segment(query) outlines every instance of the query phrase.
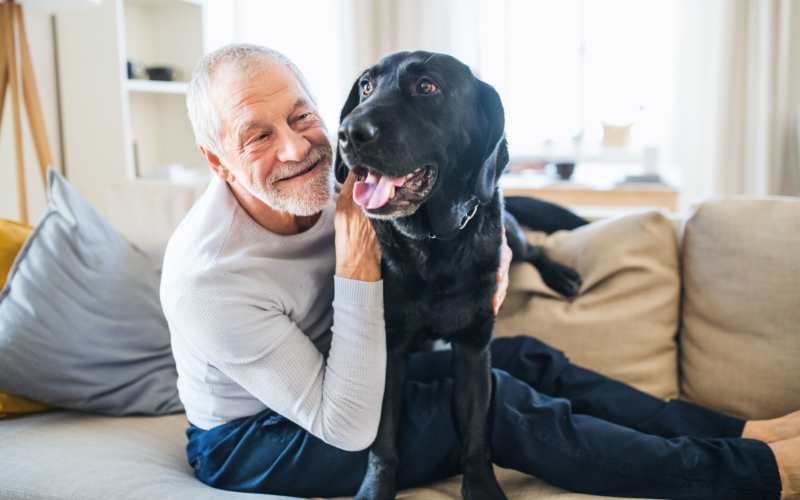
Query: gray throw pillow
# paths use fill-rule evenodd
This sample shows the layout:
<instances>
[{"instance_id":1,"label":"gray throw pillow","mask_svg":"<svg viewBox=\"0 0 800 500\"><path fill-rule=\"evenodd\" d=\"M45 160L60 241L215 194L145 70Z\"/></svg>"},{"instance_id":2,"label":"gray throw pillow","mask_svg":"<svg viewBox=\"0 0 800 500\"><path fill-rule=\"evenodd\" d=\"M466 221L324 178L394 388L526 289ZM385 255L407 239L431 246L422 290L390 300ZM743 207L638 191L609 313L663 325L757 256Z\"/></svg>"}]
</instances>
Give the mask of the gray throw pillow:
<instances>
[{"instance_id":1,"label":"gray throw pillow","mask_svg":"<svg viewBox=\"0 0 800 500\"><path fill-rule=\"evenodd\" d=\"M172 413L182 410L176 387L176 370L170 347L168 327L159 302L159 275L147 257L118 234L72 186L56 171L50 169L48 181L48 209L17 256L0 296L0 390L23 396L57 407L115 415Z\"/></svg>"}]
</instances>

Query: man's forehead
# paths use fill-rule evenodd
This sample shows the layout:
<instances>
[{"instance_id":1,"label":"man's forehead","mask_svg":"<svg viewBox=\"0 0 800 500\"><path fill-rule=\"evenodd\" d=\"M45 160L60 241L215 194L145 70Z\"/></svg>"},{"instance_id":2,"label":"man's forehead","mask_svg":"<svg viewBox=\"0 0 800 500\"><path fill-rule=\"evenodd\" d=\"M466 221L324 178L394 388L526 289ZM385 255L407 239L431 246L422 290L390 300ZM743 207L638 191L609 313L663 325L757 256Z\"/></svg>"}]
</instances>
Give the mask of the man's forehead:
<instances>
[{"instance_id":1,"label":"man's forehead","mask_svg":"<svg viewBox=\"0 0 800 500\"><path fill-rule=\"evenodd\" d=\"M224 95L232 92L257 91L267 96L276 94L288 88L297 88L302 90L297 79L290 69L283 64L267 57L246 62L230 62L222 63L214 72L211 84L212 92Z\"/></svg>"},{"instance_id":2,"label":"man's forehead","mask_svg":"<svg viewBox=\"0 0 800 500\"><path fill-rule=\"evenodd\" d=\"M253 65L241 66L231 64L218 68L212 81L211 90L212 97L222 116L232 118L232 114L238 118L248 120L253 117L245 116L257 111L253 108L265 107L277 111L291 111L299 101L306 103L310 100L292 71L280 62L266 58Z\"/></svg>"}]
</instances>

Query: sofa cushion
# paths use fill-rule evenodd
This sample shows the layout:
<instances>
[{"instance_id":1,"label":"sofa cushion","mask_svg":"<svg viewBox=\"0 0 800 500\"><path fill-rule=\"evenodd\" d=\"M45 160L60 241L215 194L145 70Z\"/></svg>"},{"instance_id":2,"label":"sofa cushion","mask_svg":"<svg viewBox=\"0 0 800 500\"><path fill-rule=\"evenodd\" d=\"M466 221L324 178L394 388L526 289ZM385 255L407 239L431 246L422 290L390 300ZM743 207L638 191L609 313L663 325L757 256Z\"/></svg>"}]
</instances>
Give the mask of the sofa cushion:
<instances>
[{"instance_id":1,"label":"sofa cushion","mask_svg":"<svg viewBox=\"0 0 800 500\"><path fill-rule=\"evenodd\" d=\"M195 478L185 456L187 422L184 415L115 418L74 412L57 411L19 419L13 419L0 423L0 440L6 453L0 453L0 500L30 498L98 500L117 499L190 499L194 500L257 499L269 500L288 497L249 494L225 491L208 487ZM604 498L566 492L541 481L514 471L497 468L498 479L510 498L525 498L569 500ZM448 480L402 492L397 498L427 500L460 500L460 476Z\"/></svg>"},{"instance_id":2,"label":"sofa cushion","mask_svg":"<svg viewBox=\"0 0 800 500\"><path fill-rule=\"evenodd\" d=\"M32 230L30 226L13 221L0 219L0 290L4 286L8 273L16 257L25 241L30 234Z\"/></svg>"},{"instance_id":3,"label":"sofa cushion","mask_svg":"<svg viewBox=\"0 0 800 500\"><path fill-rule=\"evenodd\" d=\"M61 175L50 170L47 211L26 241L9 274L6 286L0 294L0 390L19 395L53 406L118 415L168 413L182 410L176 385L177 374L171 352L168 328L158 298L159 274L145 256L119 235Z\"/></svg>"},{"instance_id":4,"label":"sofa cushion","mask_svg":"<svg viewBox=\"0 0 800 500\"><path fill-rule=\"evenodd\" d=\"M497 320L496 334L502 336L525 334L533 336L564 351L575 363L622 381L661 398L671 398L678 394L676 338L680 290L676 238L673 224L659 212L648 212L595 222L569 232L563 231L547 236L542 233L528 233L530 243L544 245L553 259L577 269L584 281L578 297L567 300L546 286L533 266L526 264L514 264L511 269L509 292Z\"/></svg>"},{"instance_id":5,"label":"sofa cushion","mask_svg":"<svg viewBox=\"0 0 800 500\"><path fill-rule=\"evenodd\" d=\"M687 222L683 245L684 301L682 339L682 393L691 400L744 418L771 418L800 408L800 199L739 199L718 200L702 204Z\"/></svg>"},{"instance_id":6,"label":"sofa cushion","mask_svg":"<svg viewBox=\"0 0 800 500\"><path fill-rule=\"evenodd\" d=\"M7 420L0 424L0 440L6 453L0 453L0 499L31 498L100 500L111 499L223 499L248 498L252 496L209 488L195 479L185 457L185 429L188 424L183 414L160 417L135 417L117 418L62 411L57 411L23 418ZM268 496L264 499L282 498Z\"/></svg>"},{"instance_id":7,"label":"sofa cushion","mask_svg":"<svg viewBox=\"0 0 800 500\"><path fill-rule=\"evenodd\" d=\"M32 230L31 226L8 220L0 219L0 289L4 288L7 276L18 253ZM0 392L0 418L9 415L31 413L46 410L47 406L29 399L4 392Z\"/></svg>"}]
</instances>

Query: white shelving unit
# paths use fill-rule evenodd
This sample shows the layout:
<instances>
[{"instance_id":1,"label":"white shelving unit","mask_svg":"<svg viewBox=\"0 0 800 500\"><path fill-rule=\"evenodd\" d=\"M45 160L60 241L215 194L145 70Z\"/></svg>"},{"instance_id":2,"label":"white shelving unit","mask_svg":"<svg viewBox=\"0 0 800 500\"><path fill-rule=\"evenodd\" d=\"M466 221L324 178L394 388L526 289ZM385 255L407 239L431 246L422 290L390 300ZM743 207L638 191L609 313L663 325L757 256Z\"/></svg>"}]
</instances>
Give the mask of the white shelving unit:
<instances>
[{"instance_id":1,"label":"white shelving unit","mask_svg":"<svg viewBox=\"0 0 800 500\"><path fill-rule=\"evenodd\" d=\"M206 19L206 2L201 0L119 0L120 4L119 23L123 41L120 52L120 63L127 77L127 63L131 62L143 73L146 67L167 66L173 69L175 81L157 81L144 79L146 74L137 74L135 79L125 79L123 83L123 111L128 177L133 179L146 178L168 178L166 171L169 166L180 165L184 167L202 169L204 162L196 149L191 128L186 115L185 99L192 68L205 52L204 24Z\"/></svg>"},{"instance_id":2,"label":"white shelving unit","mask_svg":"<svg viewBox=\"0 0 800 500\"><path fill-rule=\"evenodd\" d=\"M188 86L187 82L178 82L156 81L136 79L126 80L126 87L129 92L154 93L171 94L179 94L185 96Z\"/></svg>"},{"instance_id":3,"label":"white shelving unit","mask_svg":"<svg viewBox=\"0 0 800 500\"><path fill-rule=\"evenodd\" d=\"M111 188L119 184L137 194L172 192L177 200L187 192L196 193L197 176L171 165L195 166L208 173L204 160L196 150L185 107L186 89L191 70L203 54L234 40L235 14L233 0L104 0L96 8L59 13L55 16L58 34L57 51L64 137L64 159L69 180L106 216L121 213L134 218L138 210L135 205L119 205L127 198ZM142 65L167 65L176 68L175 82L162 82L127 78L127 63L130 59ZM118 217L113 223L124 224Z\"/></svg>"}]
</instances>

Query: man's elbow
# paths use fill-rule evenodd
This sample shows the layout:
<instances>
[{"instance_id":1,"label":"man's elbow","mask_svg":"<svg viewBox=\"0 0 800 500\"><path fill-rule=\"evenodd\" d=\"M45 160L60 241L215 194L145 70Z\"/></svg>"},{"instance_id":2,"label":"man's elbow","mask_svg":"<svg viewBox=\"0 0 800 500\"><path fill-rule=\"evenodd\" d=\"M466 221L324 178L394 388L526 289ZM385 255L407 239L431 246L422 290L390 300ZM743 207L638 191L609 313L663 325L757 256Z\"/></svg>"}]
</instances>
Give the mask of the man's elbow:
<instances>
[{"instance_id":1,"label":"man's elbow","mask_svg":"<svg viewBox=\"0 0 800 500\"><path fill-rule=\"evenodd\" d=\"M375 440L378 430L380 419L380 413L373 417L365 419L367 424L353 427L349 433L332 436L328 443L345 451L352 452L356 452L364 450L370 447Z\"/></svg>"},{"instance_id":2,"label":"man's elbow","mask_svg":"<svg viewBox=\"0 0 800 500\"><path fill-rule=\"evenodd\" d=\"M352 452L356 452L364 450L370 447L376 438L377 432L377 424L373 429L369 429L366 431L362 430L354 435L345 437L344 439L341 439L339 443L333 445L345 451Z\"/></svg>"}]
</instances>

